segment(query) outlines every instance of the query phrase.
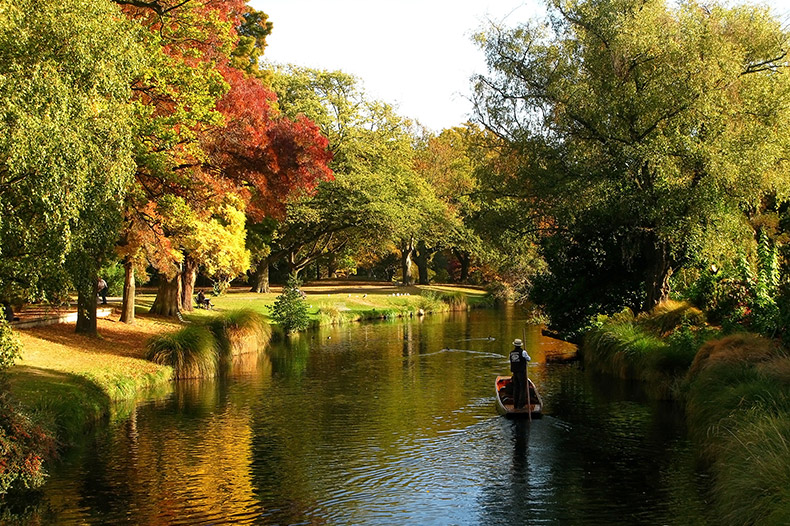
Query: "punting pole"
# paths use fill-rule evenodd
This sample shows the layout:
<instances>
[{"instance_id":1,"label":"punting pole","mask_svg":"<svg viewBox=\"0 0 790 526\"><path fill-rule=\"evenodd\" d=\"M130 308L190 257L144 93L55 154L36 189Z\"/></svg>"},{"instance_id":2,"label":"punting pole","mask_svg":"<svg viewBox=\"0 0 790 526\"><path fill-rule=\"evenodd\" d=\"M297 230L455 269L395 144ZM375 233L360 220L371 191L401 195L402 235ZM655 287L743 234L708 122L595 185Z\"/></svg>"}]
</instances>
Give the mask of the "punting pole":
<instances>
[{"instance_id":1,"label":"punting pole","mask_svg":"<svg viewBox=\"0 0 790 526\"><path fill-rule=\"evenodd\" d=\"M529 421L531 422L531 402L530 397L529 378L528 373L529 361L527 361L525 371L526 383L525 387L526 391L527 404L528 414ZM523 348L525 351L526 343L526 327L522 327L522 333L523 338L522 340L523 344Z\"/></svg>"}]
</instances>

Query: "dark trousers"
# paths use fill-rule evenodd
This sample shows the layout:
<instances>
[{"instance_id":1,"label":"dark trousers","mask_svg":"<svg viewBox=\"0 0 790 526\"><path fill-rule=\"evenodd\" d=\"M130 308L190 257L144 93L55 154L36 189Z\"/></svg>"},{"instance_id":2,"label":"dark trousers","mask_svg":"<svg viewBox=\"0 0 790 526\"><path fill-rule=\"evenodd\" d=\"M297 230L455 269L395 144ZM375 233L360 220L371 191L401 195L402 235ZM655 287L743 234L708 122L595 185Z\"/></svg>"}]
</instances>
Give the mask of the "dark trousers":
<instances>
[{"instance_id":1,"label":"dark trousers","mask_svg":"<svg viewBox=\"0 0 790 526\"><path fill-rule=\"evenodd\" d=\"M102 304L106 304L107 302L106 295L107 297L108 287L103 287L98 293L99 295L102 299Z\"/></svg>"},{"instance_id":2,"label":"dark trousers","mask_svg":"<svg viewBox=\"0 0 790 526\"><path fill-rule=\"evenodd\" d=\"M522 408L526 403L526 389L527 381L525 373L513 373L511 383L513 388L514 408Z\"/></svg>"}]
</instances>

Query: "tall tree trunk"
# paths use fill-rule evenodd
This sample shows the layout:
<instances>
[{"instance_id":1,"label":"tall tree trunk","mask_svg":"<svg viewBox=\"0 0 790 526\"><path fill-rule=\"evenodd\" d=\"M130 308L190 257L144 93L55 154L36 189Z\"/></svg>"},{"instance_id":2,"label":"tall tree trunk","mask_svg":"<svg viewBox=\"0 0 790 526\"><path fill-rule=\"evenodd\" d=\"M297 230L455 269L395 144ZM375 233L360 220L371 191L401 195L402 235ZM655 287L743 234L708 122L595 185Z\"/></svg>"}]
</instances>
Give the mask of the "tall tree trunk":
<instances>
[{"instance_id":1,"label":"tall tree trunk","mask_svg":"<svg viewBox=\"0 0 790 526\"><path fill-rule=\"evenodd\" d=\"M401 259L402 283L405 287L411 284L411 274L412 260L411 256L414 250L414 238L410 237L408 241L402 242L401 249Z\"/></svg>"},{"instance_id":2,"label":"tall tree trunk","mask_svg":"<svg viewBox=\"0 0 790 526\"><path fill-rule=\"evenodd\" d=\"M471 257L469 253L465 251L462 251L457 249L453 249L454 254L458 260L460 265L460 271L459 282L464 283L468 281L469 276L469 272L471 261Z\"/></svg>"},{"instance_id":3,"label":"tall tree trunk","mask_svg":"<svg viewBox=\"0 0 790 526\"><path fill-rule=\"evenodd\" d=\"M194 311L192 298L194 293L194 286L196 282L198 268L198 264L191 257L187 256L184 260L182 275L181 306L182 311L190 312Z\"/></svg>"},{"instance_id":4,"label":"tall tree trunk","mask_svg":"<svg viewBox=\"0 0 790 526\"><path fill-rule=\"evenodd\" d=\"M168 278L165 274L160 274L159 289L158 287L157 295L151 308L150 313L166 316L175 317L180 309L181 289L181 273L177 272L172 278Z\"/></svg>"},{"instance_id":5,"label":"tall tree trunk","mask_svg":"<svg viewBox=\"0 0 790 526\"><path fill-rule=\"evenodd\" d=\"M669 299L670 287L669 280L672 274L673 268L673 264L670 257L669 248L665 242L656 241L649 246L647 250L648 260L648 267L646 271L645 288L646 295L643 310L648 311L661 302Z\"/></svg>"},{"instance_id":6,"label":"tall tree trunk","mask_svg":"<svg viewBox=\"0 0 790 526\"><path fill-rule=\"evenodd\" d=\"M124 323L131 324L135 324L135 313L134 309L136 288L134 273L134 264L131 257L127 256L124 260L124 267L125 275L123 291L122 311L120 321Z\"/></svg>"},{"instance_id":7,"label":"tall tree trunk","mask_svg":"<svg viewBox=\"0 0 790 526\"><path fill-rule=\"evenodd\" d=\"M330 280L337 277L337 260L336 255L333 253L328 256L327 261L327 276Z\"/></svg>"},{"instance_id":8,"label":"tall tree trunk","mask_svg":"<svg viewBox=\"0 0 790 526\"><path fill-rule=\"evenodd\" d=\"M428 285L429 283L428 269L429 257L431 253L422 240L418 242L416 251L414 252L415 256L414 260L418 269L418 276L419 284L424 285Z\"/></svg>"},{"instance_id":9,"label":"tall tree trunk","mask_svg":"<svg viewBox=\"0 0 790 526\"><path fill-rule=\"evenodd\" d=\"M269 272L269 258L263 258L258 264L256 270L253 274L253 284L250 292L263 293L270 293Z\"/></svg>"},{"instance_id":10,"label":"tall tree trunk","mask_svg":"<svg viewBox=\"0 0 790 526\"><path fill-rule=\"evenodd\" d=\"M297 252L292 250L289 254L287 259L289 271L289 275L295 277L293 278L298 279L299 274L305 267L309 262L306 260L297 261Z\"/></svg>"},{"instance_id":11,"label":"tall tree trunk","mask_svg":"<svg viewBox=\"0 0 790 526\"><path fill-rule=\"evenodd\" d=\"M97 310L98 280L94 278L93 283L93 292L87 296L81 291L78 292L77 307L77 319L75 332L85 334L92 336L97 336L98 332L97 327Z\"/></svg>"}]
</instances>

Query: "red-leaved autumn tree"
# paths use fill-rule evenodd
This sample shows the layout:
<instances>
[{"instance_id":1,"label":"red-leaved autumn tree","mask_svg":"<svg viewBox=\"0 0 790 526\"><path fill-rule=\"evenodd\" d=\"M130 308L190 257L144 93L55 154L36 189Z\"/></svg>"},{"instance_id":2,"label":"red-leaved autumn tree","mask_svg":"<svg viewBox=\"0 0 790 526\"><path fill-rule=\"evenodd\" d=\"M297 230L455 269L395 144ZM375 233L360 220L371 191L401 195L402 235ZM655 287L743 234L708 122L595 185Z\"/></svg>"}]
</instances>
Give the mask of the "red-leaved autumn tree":
<instances>
[{"instance_id":1,"label":"red-leaved autumn tree","mask_svg":"<svg viewBox=\"0 0 790 526\"><path fill-rule=\"evenodd\" d=\"M287 120L274 109L275 94L264 85L261 72L249 65L261 54L270 26L265 16L238 1L196 0L189 2L118 2L127 5L127 13L150 29L160 57L157 69L133 86L142 105L138 142L136 188L129 194L124 235L119 243L127 271L122 321L133 322L134 282L133 268L147 261L159 272L159 289L151 312L174 317L179 310L191 310L193 285L201 262L194 255L216 253L196 249L198 225L216 218L219 210L240 197L248 213L255 217L281 213L286 197L295 192L310 192L320 180L330 178L328 144L315 125L306 119Z\"/></svg>"}]
</instances>

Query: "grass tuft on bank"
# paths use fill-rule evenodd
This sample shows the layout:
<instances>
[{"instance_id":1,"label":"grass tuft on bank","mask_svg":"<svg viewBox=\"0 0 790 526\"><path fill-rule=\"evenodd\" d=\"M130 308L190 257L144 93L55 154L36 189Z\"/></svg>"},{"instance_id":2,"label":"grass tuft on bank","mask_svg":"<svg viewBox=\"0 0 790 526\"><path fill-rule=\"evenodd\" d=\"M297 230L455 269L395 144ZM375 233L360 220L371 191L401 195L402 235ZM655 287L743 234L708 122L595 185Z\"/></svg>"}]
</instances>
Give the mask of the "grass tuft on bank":
<instances>
[{"instance_id":1,"label":"grass tuft on bank","mask_svg":"<svg viewBox=\"0 0 790 526\"><path fill-rule=\"evenodd\" d=\"M262 315L250 309L240 309L205 317L193 318L191 324L171 333L154 336L146 344L147 358L153 362L172 367L176 379L216 377L223 368L230 364L235 356L261 351L271 338L271 330Z\"/></svg>"},{"instance_id":2,"label":"grass tuft on bank","mask_svg":"<svg viewBox=\"0 0 790 526\"><path fill-rule=\"evenodd\" d=\"M259 351L268 343L272 335L271 326L262 314L252 309L246 308L228 311L214 316L208 321L207 326L216 340L217 349L220 359L229 360L234 356Z\"/></svg>"},{"instance_id":3,"label":"grass tuft on bank","mask_svg":"<svg viewBox=\"0 0 790 526\"><path fill-rule=\"evenodd\" d=\"M704 316L688 304L674 303L661 305L651 312L636 317L628 310L613 316L599 318L599 327L589 332L585 339L583 352L586 366L594 370L628 379L642 380L650 394L681 400L685 407L687 427L701 459L710 467L714 482L712 495L716 513L724 525L761 524L788 524L790 509L786 504L790 499L790 357L777 341L746 333L725 335L704 325Z\"/></svg>"},{"instance_id":4,"label":"grass tuft on bank","mask_svg":"<svg viewBox=\"0 0 790 526\"><path fill-rule=\"evenodd\" d=\"M215 336L205 325L190 325L172 333L153 336L146 346L146 358L157 364L166 365L172 368L176 379L212 377L216 375L218 367L218 359L217 342Z\"/></svg>"}]
</instances>

